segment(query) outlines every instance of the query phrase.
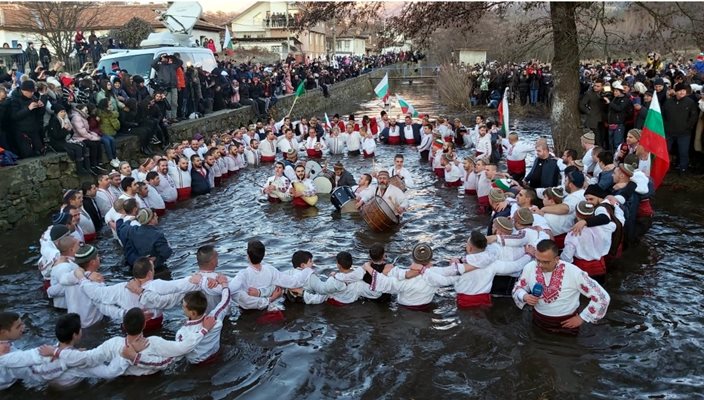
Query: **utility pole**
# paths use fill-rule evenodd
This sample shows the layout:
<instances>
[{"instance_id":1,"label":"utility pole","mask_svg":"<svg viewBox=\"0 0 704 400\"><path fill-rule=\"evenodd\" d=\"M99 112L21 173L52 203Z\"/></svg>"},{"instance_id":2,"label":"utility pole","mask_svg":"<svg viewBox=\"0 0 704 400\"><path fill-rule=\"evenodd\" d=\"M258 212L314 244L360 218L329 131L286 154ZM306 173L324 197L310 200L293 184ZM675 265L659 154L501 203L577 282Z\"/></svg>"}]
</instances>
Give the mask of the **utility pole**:
<instances>
[{"instance_id":1,"label":"utility pole","mask_svg":"<svg viewBox=\"0 0 704 400\"><path fill-rule=\"evenodd\" d=\"M332 58L331 60L335 59L336 53L336 49L337 45L336 40L336 33L337 21L335 16L333 19L333 35L332 54Z\"/></svg>"},{"instance_id":2,"label":"utility pole","mask_svg":"<svg viewBox=\"0 0 704 400\"><path fill-rule=\"evenodd\" d=\"M289 7L288 9L289 4L288 0L286 1L285 2L285 11L286 9L285 16L286 26L287 40L286 44L287 50L286 58L290 52L290 38L289 17Z\"/></svg>"}]
</instances>

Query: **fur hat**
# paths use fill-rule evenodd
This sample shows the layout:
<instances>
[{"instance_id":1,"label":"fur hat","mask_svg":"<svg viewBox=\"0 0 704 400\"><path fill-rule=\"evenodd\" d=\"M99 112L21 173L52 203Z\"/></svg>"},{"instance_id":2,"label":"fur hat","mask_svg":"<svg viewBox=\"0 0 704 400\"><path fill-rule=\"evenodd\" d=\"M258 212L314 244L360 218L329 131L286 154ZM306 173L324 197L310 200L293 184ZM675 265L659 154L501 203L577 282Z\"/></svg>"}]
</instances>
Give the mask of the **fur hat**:
<instances>
[{"instance_id":1,"label":"fur hat","mask_svg":"<svg viewBox=\"0 0 704 400\"><path fill-rule=\"evenodd\" d=\"M584 194L585 196L590 195L603 199L607 197L608 193L599 186L595 184L590 184L586 189Z\"/></svg>"},{"instance_id":2,"label":"fur hat","mask_svg":"<svg viewBox=\"0 0 704 400\"><path fill-rule=\"evenodd\" d=\"M60 212L56 214L55 214L52 219L52 223L55 225L66 225L71 221L72 217L70 213L64 212Z\"/></svg>"},{"instance_id":3,"label":"fur hat","mask_svg":"<svg viewBox=\"0 0 704 400\"><path fill-rule=\"evenodd\" d=\"M635 167L631 164L627 163L623 163L619 164L619 167L623 173L627 175L628 177L632 177L633 176L635 171Z\"/></svg>"}]
</instances>

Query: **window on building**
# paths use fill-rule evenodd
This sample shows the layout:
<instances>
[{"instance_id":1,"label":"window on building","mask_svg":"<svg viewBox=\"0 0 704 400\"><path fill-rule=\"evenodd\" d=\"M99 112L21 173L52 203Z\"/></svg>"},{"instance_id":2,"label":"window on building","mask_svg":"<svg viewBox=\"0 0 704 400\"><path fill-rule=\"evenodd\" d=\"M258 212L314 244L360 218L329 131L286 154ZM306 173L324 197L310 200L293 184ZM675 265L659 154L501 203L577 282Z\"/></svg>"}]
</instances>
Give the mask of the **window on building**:
<instances>
[{"instance_id":1,"label":"window on building","mask_svg":"<svg viewBox=\"0 0 704 400\"><path fill-rule=\"evenodd\" d=\"M345 40L344 42L343 40L343 45L345 50L349 50L350 48L351 41L349 40Z\"/></svg>"}]
</instances>

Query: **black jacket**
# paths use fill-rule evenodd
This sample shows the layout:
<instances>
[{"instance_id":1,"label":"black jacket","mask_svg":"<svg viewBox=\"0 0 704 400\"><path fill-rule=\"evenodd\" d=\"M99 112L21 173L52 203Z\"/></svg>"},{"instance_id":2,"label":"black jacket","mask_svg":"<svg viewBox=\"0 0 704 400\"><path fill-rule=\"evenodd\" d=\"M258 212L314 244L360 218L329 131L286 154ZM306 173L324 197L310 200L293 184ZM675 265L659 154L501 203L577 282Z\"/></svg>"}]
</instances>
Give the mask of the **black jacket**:
<instances>
[{"instance_id":1,"label":"black jacket","mask_svg":"<svg viewBox=\"0 0 704 400\"><path fill-rule=\"evenodd\" d=\"M333 184L336 187L346 186L350 186L351 187L356 185L357 184L354 178L350 172L345 170L341 175L339 180L336 185L334 181Z\"/></svg>"},{"instance_id":2,"label":"black jacket","mask_svg":"<svg viewBox=\"0 0 704 400\"><path fill-rule=\"evenodd\" d=\"M209 182L208 176L210 172L206 167L206 175L205 177L195 169L191 169L191 192L192 196L196 196L209 193L211 189Z\"/></svg>"},{"instance_id":3,"label":"black jacket","mask_svg":"<svg viewBox=\"0 0 704 400\"><path fill-rule=\"evenodd\" d=\"M83 207L90 217L94 225L96 232L100 231L104 224L103 216L101 216L100 212L94 199L85 195L83 202Z\"/></svg>"},{"instance_id":4,"label":"black jacket","mask_svg":"<svg viewBox=\"0 0 704 400\"><path fill-rule=\"evenodd\" d=\"M699 112L697 105L690 97L685 97L679 100L676 98L671 98L662 106L662 110L665 132L667 136L683 136L692 134L696 126Z\"/></svg>"},{"instance_id":5,"label":"black jacket","mask_svg":"<svg viewBox=\"0 0 704 400\"><path fill-rule=\"evenodd\" d=\"M43 116L45 111L44 107L35 108L34 110L29 110L29 105L33 102L33 98L25 98L20 90L14 90L11 97L10 114L13 124L14 131L18 133L27 133L32 132L41 133L43 125Z\"/></svg>"},{"instance_id":6,"label":"black jacket","mask_svg":"<svg viewBox=\"0 0 704 400\"><path fill-rule=\"evenodd\" d=\"M594 129L598 127L601 122L604 121L607 108L607 105L599 94L590 89L585 94L582 98L579 103L580 112L586 115L585 124L586 127Z\"/></svg>"},{"instance_id":7,"label":"black jacket","mask_svg":"<svg viewBox=\"0 0 704 400\"><path fill-rule=\"evenodd\" d=\"M608 105L608 113L607 122L610 124L617 124L624 125L627 119L632 115L633 107L630 99L626 96L622 96L620 97L614 97Z\"/></svg>"},{"instance_id":8,"label":"black jacket","mask_svg":"<svg viewBox=\"0 0 704 400\"><path fill-rule=\"evenodd\" d=\"M533 189L553 187L558 185L560 181L560 172L557 164L557 160L553 158L550 158L545 161L542 167L541 175L538 177L533 175L535 172L540 159L536 158L530 172L527 175L524 180L529 183Z\"/></svg>"},{"instance_id":9,"label":"black jacket","mask_svg":"<svg viewBox=\"0 0 704 400\"><path fill-rule=\"evenodd\" d=\"M50 145L57 151L65 151L65 146L67 137L73 136L73 132L63 128L57 116L53 115L50 119L49 123L47 127L47 136L49 140Z\"/></svg>"},{"instance_id":10,"label":"black jacket","mask_svg":"<svg viewBox=\"0 0 704 400\"><path fill-rule=\"evenodd\" d=\"M650 103L643 103L642 107L635 119L634 128L638 129L642 129L644 125L650 105Z\"/></svg>"}]
</instances>

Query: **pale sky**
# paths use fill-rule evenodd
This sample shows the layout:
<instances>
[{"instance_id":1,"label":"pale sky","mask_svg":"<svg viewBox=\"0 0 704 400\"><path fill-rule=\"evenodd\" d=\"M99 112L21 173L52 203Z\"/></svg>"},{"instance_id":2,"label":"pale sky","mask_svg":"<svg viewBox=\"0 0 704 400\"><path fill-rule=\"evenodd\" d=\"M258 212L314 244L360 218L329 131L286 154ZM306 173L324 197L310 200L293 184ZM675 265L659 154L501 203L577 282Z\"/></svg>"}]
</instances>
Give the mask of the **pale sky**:
<instances>
[{"instance_id":1,"label":"pale sky","mask_svg":"<svg viewBox=\"0 0 704 400\"><path fill-rule=\"evenodd\" d=\"M230 1L224 0L198 0L202 7L204 11L222 11L227 12L234 11L239 12L243 11L257 1L245 0ZM137 3L145 4L150 3L166 3L166 1L142 0L136 0Z\"/></svg>"}]
</instances>

